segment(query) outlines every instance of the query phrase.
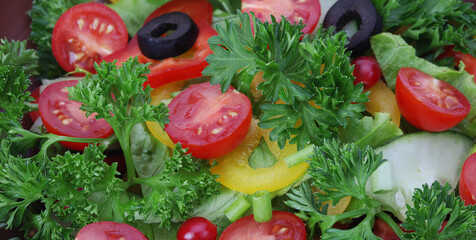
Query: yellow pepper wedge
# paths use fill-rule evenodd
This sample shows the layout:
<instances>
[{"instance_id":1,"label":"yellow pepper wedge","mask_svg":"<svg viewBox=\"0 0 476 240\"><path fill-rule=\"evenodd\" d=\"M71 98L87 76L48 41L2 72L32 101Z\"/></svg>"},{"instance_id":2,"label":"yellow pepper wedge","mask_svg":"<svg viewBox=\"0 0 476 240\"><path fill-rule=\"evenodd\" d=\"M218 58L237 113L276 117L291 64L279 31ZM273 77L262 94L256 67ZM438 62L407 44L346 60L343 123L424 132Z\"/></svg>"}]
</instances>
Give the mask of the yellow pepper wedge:
<instances>
[{"instance_id":1,"label":"yellow pepper wedge","mask_svg":"<svg viewBox=\"0 0 476 240\"><path fill-rule=\"evenodd\" d=\"M182 90L186 83L186 81L175 81L177 82L172 82L159 87L154 89L151 93L151 97L152 99L150 105L159 105L163 101L171 98L170 95L175 92ZM157 122L150 121L146 121L146 125L155 138L156 138L161 142L171 148L174 148L175 144L173 143L168 135Z\"/></svg>"},{"instance_id":2,"label":"yellow pepper wedge","mask_svg":"<svg viewBox=\"0 0 476 240\"><path fill-rule=\"evenodd\" d=\"M284 188L292 184L305 174L308 167L308 163L304 162L293 167L289 168L284 161L284 158L296 152L296 145L287 145L281 150L276 141L269 141L269 130L262 129L257 125L258 120L253 119L248 134L244 140L237 148L227 155L217 159L209 160L212 165L215 160L218 164L211 168L211 173L219 175L218 181L225 186L231 189L248 194L252 194L258 191L263 190L271 192ZM265 139L267 145L275 157L277 161L272 167L254 169L247 163L250 156L259 143L261 138Z\"/></svg>"},{"instance_id":3,"label":"yellow pepper wedge","mask_svg":"<svg viewBox=\"0 0 476 240\"><path fill-rule=\"evenodd\" d=\"M366 91L370 91L369 97L369 102L365 103L366 109L369 113L373 115L377 112L382 112L389 113L392 121L395 125L399 126L401 117L400 112L397 105L395 96L391 89L380 79L374 86Z\"/></svg>"}]
</instances>

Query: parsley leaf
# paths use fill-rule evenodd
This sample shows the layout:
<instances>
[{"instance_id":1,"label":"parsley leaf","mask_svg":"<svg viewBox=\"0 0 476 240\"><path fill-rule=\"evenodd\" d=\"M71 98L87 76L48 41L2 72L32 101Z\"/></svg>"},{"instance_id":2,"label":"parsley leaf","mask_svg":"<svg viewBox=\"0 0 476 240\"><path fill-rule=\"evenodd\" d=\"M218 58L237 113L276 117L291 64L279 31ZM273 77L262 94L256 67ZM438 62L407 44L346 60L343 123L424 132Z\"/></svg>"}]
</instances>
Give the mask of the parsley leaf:
<instances>
[{"instance_id":1,"label":"parsley leaf","mask_svg":"<svg viewBox=\"0 0 476 240\"><path fill-rule=\"evenodd\" d=\"M363 85L353 86L352 68L349 61L349 53L345 51L347 36L343 31L333 36L333 29L318 31L314 39L310 39L301 32L303 25L294 25L283 19L279 23L273 18L271 23L263 23L252 15L253 25L248 14L238 12L239 22L225 22L224 26L217 26L218 35L209 39L210 47L214 53L207 57L208 65L202 73L211 77L211 84L221 84L222 92L232 85L243 93L249 94L253 76L262 71L264 80L256 87L263 93L261 109L263 112L260 117L260 128L273 129L270 134L270 140L277 140L281 149L289 139L291 144L296 143L300 149L309 144L320 144L324 138L335 137L338 126L346 126L350 119L361 118L361 112L365 110L365 106L359 103L367 101L367 94L362 94Z\"/></svg>"},{"instance_id":2,"label":"parsley leaf","mask_svg":"<svg viewBox=\"0 0 476 240\"><path fill-rule=\"evenodd\" d=\"M148 65L139 63L136 57L124 62L121 67L116 67L116 60L112 63L101 62L101 65L95 64L96 74L91 76L87 76L74 87L68 88L70 92L69 95L71 99L82 103L81 109L89 115L93 113L97 113L97 119L103 118L109 123L117 136L125 156L128 176L128 183L132 184L136 174L133 162L130 141L130 133L134 125L146 121L157 121L162 125L168 122L167 114L168 110L164 104L157 105L150 105L151 98L150 95L151 90L150 86L143 88L142 85L147 79L146 74L150 72Z\"/></svg>"},{"instance_id":3,"label":"parsley leaf","mask_svg":"<svg viewBox=\"0 0 476 240\"><path fill-rule=\"evenodd\" d=\"M383 17L383 30L390 32L399 32L403 38L417 49L417 55L422 56L436 49L440 54L443 47L449 45L454 45L456 50L476 56L476 39L472 36L476 35L476 12L471 8L472 4L460 0L452 1L428 0L403 0L399 1L391 0L372 0L378 11Z\"/></svg>"},{"instance_id":4,"label":"parsley leaf","mask_svg":"<svg viewBox=\"0 0 476 240\"><path fill-rule=\"evenodd\" d=\"M455 193L451 191L451 187L448 183L443 186L438 182L434 182L430 187L426 184L420 189L415 189L412 199L413 206L408 206L407 216L406 220L401 226L410 231L404 234L407 239L457 239L474 239L476 236L476 222L475 207L472 205L465 206L461 198L455 196ZM448 222L442 230L441 228L443 221L448 218Z\"/></svg>"}]
</instances>

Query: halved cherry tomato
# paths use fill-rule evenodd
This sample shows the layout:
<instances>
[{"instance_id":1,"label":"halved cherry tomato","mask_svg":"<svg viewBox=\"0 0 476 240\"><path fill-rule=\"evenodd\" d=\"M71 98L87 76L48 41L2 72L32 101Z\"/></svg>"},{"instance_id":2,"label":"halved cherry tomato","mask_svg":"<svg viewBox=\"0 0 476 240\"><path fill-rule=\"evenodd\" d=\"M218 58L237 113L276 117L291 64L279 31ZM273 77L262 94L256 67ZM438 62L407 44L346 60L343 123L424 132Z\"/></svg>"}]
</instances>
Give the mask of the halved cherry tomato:
<instances>
[{"instance_id":1,"label":"halved cherry tomato","mask_svg":"<svg viewBox=\"0 0 476 240\"><path fill-rule=\"evenodd\" d=\"M446 51L441 54L441 55L437 57L437 61L438 60L448 57L453 57L456 65L459 65L460 60L461 61L465 64L465 71L466 71L471 74L474 75L474 80L476 84L476 58L474 57L470 54L469 53L465 54L461 52L453 50L454 46L447 46L449 47L445 47Z\"/></svg>"},{"instance_id":2,"label":"halved cherry tomato","mask_svg":"<svg viewBox=\"0 0 476 240\"><path fill-rule=\"evenodd\" d=\"M202 217L192 217L184 222L179 228L177 234L177 240L216 240L217 234L217 226L212 223L207 219Z\"/></svg>"},{"instance_id":3,"label":"halved cherry tomato","mask_svg":"<svg viewBox=\"0 0 476 240\"><path fill-rule=\"evenodd\" d=\"M403 116L409 123L418 128L427 131L443 131L453 127L464 119L469 112L471 108L470 104L464 95L454 87L447 83L436 79L431 76L416 69L410 68L401 68L397 76L395 93L398 106L400 111Z\"/></svg>"},{"instance_id":4,"label":"halved cherry tomato","mask_svg":"<svg viewBox=\"0 0 476 240\"><path fill-rule=\"evenodd\" d=\"M400 118L401 118L399 109L396 100L394 93L391 90L381 79L375 85L367 90L370 92L368 97L370 102L364 103L366 107L367 112L371 113L373 116L377 112L382 112L389 113L392 121L396 126L400 126Z\"/></svg>"},{"instance_id":5,"label":"halved cherry tomato","mask_svg":"<svg viewBox=\"0 0 476 240\"><path fill-rule=\"evenodd\" d=\"M465 202L465 205L472 205L476 204L476 180L475 176L476 172L476 153L472 153L474 154L470 155L463 165L461 174L459 182L459 193L461 197Z\"/></svg>"},{"instance_id":6,"label":"halved cherry tomato","mask_svg":"<svg viewBox=\"0 0 476 240\"><path fill-rule=\"evenodd\" d=\"M266 239L281 239L304 240L307 238L305 225L301 219L292 213L279 211L273 211L272 219L263 223L257 223L254 219L253 215L246 216L236 221L227 228L225 229L220 238L220 240L225 240L238 239L243 240Z\"/></svg>"},{"instance_id":7,"label":"halved cherry tomato","mask_svg":"<svg viewBox=\"0 0 476 240\"><path fill-rule=\"evenodd\" d=\"M46 87L40 95L39 102L38 104L41 117L44 125L48 131L48 132L59 135L81 138L103 138L107 137L113 133L111 126L103 119L95 120L95 114L92 114L88 117L86 117L84 111L80 110L81 103L76 101L68 100L68 92L66 87L71 87L76 85L78 81L74 80L70 80L68 81L56 82ZM59 142L64 146L71 149L81 151L89 144L85 143L64 142Z\"/></svg>"},{"instance_id":8,"label":"halved cherry tomato","mask_svg":"<svg viewBox=\"0 0 476 240\"><path fill-rule=\"evenodd\" d=\"M98 222L89 224L84 227L80 230L76 236L75 240L108 240L113 239L136 240L148 240L140 231L133 227L127 224L123 223L118 223L107 221Z\"/></svg>"},{"instance_id":9,"label":"halved cherry tomato","mask_svg":"<svg viewBox=\"0 0 476 240\"><path fill-rule=\"evenodd\" d=\"M137 35L132 38L127 47L104 58L104 61L111 62L117 59L119 65L127 60L131 57L137 56L140 63L152 63L149 67L151 73L147 74L148 79L143 86L150 85L153 89L170 82L195 78L202 76L201 72L209 64L205 61L205 57L212 53L207 40L218 33L209 25L211 24L213 8L209 2L205 0L174 0L160 7L151 14L146 20L145 23L156 17L168 12L178 11L186 13L192 18L199 28L199 35L193 47L182 55L176 57L159 60L153 60L146 57L140 51L137 40Z\"/></svg>"},{"instance_id":10,"label":"halved cherry tomato","mask_svg":"<svg viewBox=\"0 0 476 240\"><path fill-rule=\"evenodd\" d=\"M280 149L276 141L269 141L269 134L270 130L265 130L258 127L258 120L253 119L248 133L245 139L235 150L223 157L214 160L210 160L210 165L216 160L218 164L209 169L214 174L219 175L218 181L225 186L231 189L248 194L252 194L260 190L265 190L270 192L278 190L288 186L296 181L305 174L309 164L305 162L289 168L283 159L297 151L296 145L291 145L287 144L283 149ZM275 157L277 161L273 166L265 168L260 168L254 169L248 163L248 159L260 142L263 137L270 150Z\"/></svg>"},{"instance_id":11,"label":"halved cherry tomato","mask_svg":"<svg viewBox=\"0 0 476 240\"><path fill-rule=\"evenodd\" d=\"M170 123L165 125L165 130L168 134L174 143L180 142L184 148L188 148L192 156L203 159L208 159L220 157L228 153L237 147L245 137L250 126L252 112L251 103L247 96L230 87L225 93L222 93L219 85L212 85L208 82L192 85L176 96L169 104L169 119Z\"/></svg>"},{"instance_id":12,"label":"halved cherry tomato","mask_svg":"<svg viewBox=\"0 0 476 240\"><path fill-rule=\"evenodd\" d=\"M53 54L60 65L63 69L69 72L73 71L78 67L95 74L94 63L99 61L104 57L120 49L126 47L128 40L128 34L126 26L121 18L115 11L103 4L95 3L85 3L74 6L61 15L54 28L52 35L52 48Z\"/></svg>"},{"instance_id":13,"label":"halved cherry tomato","mask_svg":"<svg viewBox=\"0 0 476 240\"><path fill-rule=\"evenodd\" d=\"M301 1L293 0L242 0L242 12L254 12L255 16L262 21L271 21L271 15L275 16L276 20L281 20L281 15L285 17L293 23L299 23L301 20L305 26L302 31L305 33L312 33L316 27L321 14L321 6L319 0L299 0Z\"/></svg>"},{"instance_id":14,"label":"halved cherry tomato","mask_svg":"<svg viewBox=\"0 0 476 240\"><path fill-rule=\"evenodd\" d=\"M355 65L354 67L353 74L355 78L354 85L358 83L362 82L364 86L364 89L368 89L375 85L380 79L381 74L381 70L379 65L375 58L367 56L362 56L357 58L352 61L351 65Z\"/></svg>"}]
</instances>

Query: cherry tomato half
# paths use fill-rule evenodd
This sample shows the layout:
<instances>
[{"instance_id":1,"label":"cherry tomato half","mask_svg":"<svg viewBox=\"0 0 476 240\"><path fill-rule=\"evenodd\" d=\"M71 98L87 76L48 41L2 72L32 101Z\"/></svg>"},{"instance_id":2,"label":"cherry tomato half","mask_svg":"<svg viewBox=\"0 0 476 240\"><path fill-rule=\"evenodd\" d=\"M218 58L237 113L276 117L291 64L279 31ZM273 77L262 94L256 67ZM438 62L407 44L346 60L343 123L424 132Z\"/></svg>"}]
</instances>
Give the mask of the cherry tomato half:
<instances>
[{"instance_id":1,"label":"cherry tomato half","mask_svg":"<svg viewBox=\"0 0 476 240\"><path fill-rule=\"evenodd\" d=\"M177 234L177 240L216 240L217 236L217 226L212 223L208 219L201 217L192 217L184 222L179 228Z\"/></svg>"},{"instance_id":2,"label":"cherry tomato half","mask_svg":"<svg viewBox=\"0 0 476 240\"><path fill-rule=\"evenodd\" d=\"M351 65L355 65L354 67L353 74L355 78L354 85L358 84L358 83L362 82L364 86L364 89L368 89L375 85L379 80L381 76L381 70L379 65L375 58L367 56L362 56L357 58L352 61Z\"/></svg>"},{"instance_id":3,"label":"cherry tomato half","mask_svg":"<svg viewBox=\"0 0 476 240\"><path fill-rule=\"evenodd\" d=\"M301 20L305 26L302 31L305 33L312 33L316 27L321 14L321 6L319 0L299 0L301 1L293 0L242 0L242 12L253 12L257 18L263 21L271 21L271 15L275 16L276 20L281 20L281 15L293 23L299 23Z\"/></svg>"},{"instance_id":4,"label":"cherry tomato half","mask_svg":"<svg viewBox=\"0 0 476 240\"><path fill-rule=\"evenodd\" d=\"M38 104L41 118L48 132L59 135L81 138L103 138L107 137L113 133L111 126L103 119L95 120L95 114L92 114L88 117L86 117L84 111L80 110L81 103L76 101L68 100L68 92L66 88L74 86L79 82L76 80L68 80L54 83L46 87L40 95L39 102ZM85 143L61 142L61 144L70 149L81 151L89 144Z\"/></svg>"},{"instance_id":5,"label":"cherry tomato half","mask_svg":"<svg viewBox=\"0 0 476 240\"><path fill-rule=\"evenodd\" d=\"M307 238L305 225L301 219L292 213L279 211L273 211L272 219L263 223L257 223L254 219L253 215L246 216L236 221L227 228L225 229L220 238L220 240L225 240L238 239L243 240L266 239L283 239L304 240Z\"/></svg>"},{"instance_id":6,"label":"cherry tomato half","mask_svg":"<svg viewBox=\"0 0 476 240\"><path fill-rule=\"evenodd\" d=\"M103 4L95 3L85 3L74 6L61 15L54 28L52 35L52 50L54 56L62 68L69 72L74 71L78 67L86 70L95 74L94 63L99 61L104 57L120 49L126 47L128 40L128 34L126 26L121 18L115 11Z\"/></svg>"},{"instance_id":7,"label":"cherry tomato half","mask_svg":"<svg viewBox=\"0 0 476 240\"><path fill-rule=\"evenodd\" d=\"M148 79L143 86L151 85L152 89L174 81L184 80L196 78L202 76L201 72L209 64L204 60L208 55L212 53L207 40L218 33L210 26L212 19L213 8L207 0L173 0L155 10L146 20L146 22L165 13L176 11L183 12L192 18L199 28L199 34L195 43L191 49L179 56L169 58L161 60L153 60L146 57L142 54L138 46L137 35L134 36L126 47L109 55L104 58L104 61L111 62L117 59L117 64L120 65L131 57L137 56L140 63L151 63L149 67L151 73L147 74Z\"/></svg>"},{"instance_id":8,"label":"cherry tomato half","mask_svg":"<svg viewBox=\"0 0 476 240\"><path fill-rule=\"evenodd\" d=\"M461 197L465 202L465 205L472 205L476 204L476 180L475 176L476 172L476 153L472 153L474 154L470 155L463 165L461 174L459 182L459 193Z\"/></svg>"},{"instance_id":9,"label":"cherry tomato half","mask_svg":"<svg viewBox=\"0 0 476 240\"><path fill-rule=\"evenodd\" d=\"M203 159L208 159L220 157L228 153L237 147L245 137L250 126L252 112L251 103L248 97L231 87L224 93L221 92L219 85L212 85L208 82L192 85L176 96L169 104L169 119L170 123L165 126L165 130L168 134L174 143L180 142L184 148L188 148L192 156Z\"/></svg>"},{"instance_id":10,"label":"cherry tomato half","mask_svg":"<svg viewBox=\"0 0 476 240\"><path fill-rule=\"evenodd\" d=\"M453 127L465 118L471 108L470 104L464 95L454 87L447 83L436 79L429 75L416 69L410 68L401 68L397 76L395 93L398 106L402 115L409 123L418 128L427 131L443 131Z\"/></svg>"},{"instance_id":11,"label":"cherry tomato half","mask_svg":"<svg viewBox=\"0 0 476 240\"><path fill-rule=\"evenodd\" d=\"M118 223L107 221L98 222L89 224L84 227L80 230L76 236L75 240L108 240L113 239L136 240L148 240L140 231L133 227L127 224L123 223Z\"/></svg>"}]
</instances>

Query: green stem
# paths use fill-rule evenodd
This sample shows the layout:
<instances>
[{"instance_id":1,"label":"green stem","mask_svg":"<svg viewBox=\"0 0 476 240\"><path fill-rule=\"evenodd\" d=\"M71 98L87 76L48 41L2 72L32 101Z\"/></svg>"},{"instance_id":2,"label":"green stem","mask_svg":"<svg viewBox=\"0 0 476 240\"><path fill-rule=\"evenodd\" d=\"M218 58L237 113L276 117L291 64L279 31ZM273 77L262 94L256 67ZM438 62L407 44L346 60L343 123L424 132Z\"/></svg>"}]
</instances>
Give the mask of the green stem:
<instances>
[{"instance_id":1,"label":"green stem","mask_svg":"<svg viewBox=\"0 0 476 240\"><path fill-rule=\"evenodd\" d=\"M29 107L30 111L37 111L39 108L37 103L35 103L25 102L24 104Z\"/></svg>"},{"instance_id":2,"label":"green stem","mask_svg":"<svg viewBox=\"0 0 476 240\"><path fill-rule=\"evenodd\" d=\"M311 145L307 147L285 158L284 160L288 166L290 168L303 162L309 159L309 156L313 153L314 149L314 145Z\"/></svg>"},{"instance_id":3,"label":"green stem","mask_svg":"<svg viewBox=\"0 0 476 240\"><path fill-rule=\"evenodd\" d=\"M242 217L242 216L251 206L251 205L246 197L242 195L240 195L229 207L224 210L224 214L229 220L233 222L237 220Z\"/></svg>"},{"instance_id":4,"label":"green stem","mask_svg":"<svg viewBox=\"0 0 476 240\"><path fill-rule=\"evenodd\" d=\"M269 221L272 217L272 210L271 197L269 192L267 191L259 191L253 194L252 200L254 216L255 221L259 223Z\"/></svg>"},{"instance_id":5,"label":"green stem","mask_svg":"<svg viewBox=\"0 0 476 240\"><path fill-rule=\"evenodd\" d=\"M392 229L397 235L400 239L404 239L404 233L403 231L397 223L386 213L381 211L382 212L380 212L376 214L377 216L378 217L386 222Z\"/></svg>"},{"instance_id":6,"label":"green stem","mask_svg":"<svg viewBox=\"0 0 476 240\"><path fill-rule=\"evenodd\" d=\"M120 135L115 131L118 136L118 138L121 148L122 148L125 159L127 171L127 183L128 183L130 187L135 181L136 174L135 167L135 166L133 162L129 136L130 129L125 128L125 131L121 131ZM123 133L126 132L128 133Z\"/></svg>"}]
</instances>

